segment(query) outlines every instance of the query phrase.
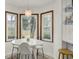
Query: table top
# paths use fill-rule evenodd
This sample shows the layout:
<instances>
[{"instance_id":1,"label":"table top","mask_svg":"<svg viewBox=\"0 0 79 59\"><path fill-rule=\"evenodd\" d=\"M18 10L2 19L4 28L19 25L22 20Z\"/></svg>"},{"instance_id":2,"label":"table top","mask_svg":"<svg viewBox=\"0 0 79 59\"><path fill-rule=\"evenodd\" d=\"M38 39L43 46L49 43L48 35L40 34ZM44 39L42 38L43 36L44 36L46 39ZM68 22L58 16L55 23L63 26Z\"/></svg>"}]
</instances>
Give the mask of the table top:
<instances>
[{"instance_id":1,"label":"table top","mask_svg":"<svg viewBox=\"0 0 79 59\"><path fill-rule=\"evenodd\" d=\"M26 39L15 39L17 40L13 40L12 43L12 44L17 45L21 45L19 44L25 43L29 44L31 46L43 45L43 42L41 40L33 39L29 39L29 41Z\"/></svg>"}]
</instances>

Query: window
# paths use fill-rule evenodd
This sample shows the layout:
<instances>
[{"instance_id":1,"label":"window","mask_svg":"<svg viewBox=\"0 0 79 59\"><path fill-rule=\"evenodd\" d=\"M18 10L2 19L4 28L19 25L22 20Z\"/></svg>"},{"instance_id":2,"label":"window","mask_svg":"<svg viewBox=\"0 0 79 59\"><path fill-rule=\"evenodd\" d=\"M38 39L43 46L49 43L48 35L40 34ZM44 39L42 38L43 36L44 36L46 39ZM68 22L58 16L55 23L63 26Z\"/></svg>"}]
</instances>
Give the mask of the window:
<instances>
[{"instance_id":1,"label":"window","mask_svg":"<svg viewBox=\"0 0 79 59\"><path fill-rule=\"evenodd\" d=\"M40 26L40 39L44 41L53 42L53 11L49 11L47 12L41 13Z\"/></svg>"},{"instance_id":2,"label":"window","mask_svg":"<svg viewBox=\"0 0 79 59\"><path fill-rule=\"evenodd\" d=\"M35 38L39 39L39 29L38 31L39 27L39 24L38 26L39 21L38 17L40 16L37 14L32 14L32 16L28 17L23 14L20 14L20 38Z\"/></svg>"},{"instance_id":3,"label":"window","mask_svg":"<svg viewBox=\"0 0 79 59\"><path fill-rule=\"evenodd\" d=\"M6 35L6 41L10 41L14 39L18 38L18 33L17 26L18 28L17 23L18 18L17 20L18 15L15 13L10 12L6 11L5 16L6 14L5 18L6 16L5 20L6 22L5 23L6 29L5 27L6 31L5 29Z\"/></svg>"}]
</instances>

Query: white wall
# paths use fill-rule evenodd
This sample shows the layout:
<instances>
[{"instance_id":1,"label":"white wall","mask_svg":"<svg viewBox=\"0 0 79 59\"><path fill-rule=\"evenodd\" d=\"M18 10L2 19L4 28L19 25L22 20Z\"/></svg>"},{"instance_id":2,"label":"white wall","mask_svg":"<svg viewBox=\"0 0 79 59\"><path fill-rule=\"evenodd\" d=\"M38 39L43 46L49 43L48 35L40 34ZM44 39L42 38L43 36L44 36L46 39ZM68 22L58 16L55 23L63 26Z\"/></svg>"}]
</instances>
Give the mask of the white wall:
<instances>
[{"instance_id":1,"label":"white wall","mask_svg":"<svg viewBox=\"0 0 79 59\"><path fill-rule=\"evenodd\" d=\"M65 12L65 8L68 6L72 6L72 0L63 0L63 7L62 5L63 11L62 10L63 14L63 41L69 42L69 43L73 44L73 25L65 24L66 17L67 17L71 16L73 11L72 10L68 12ZM72 19L70 20L73 20L73 16Z\"/></svg>"},{"instance_id":2,"label":"white wall","mask_svg":"<svg viewBox=\"0 0 79 59\"><path fill-rule=\"evenodd\" d=\"M53 43L47 42L43 42L45 43L44 46L45 51L44 49L45 53L46 54L50 56L55 58L53 59L57 59L58 57L58 49L62 47L62 17L61 10L62 12L61 7L61 0L57 0L53 3L55 4L51 4L50 6L43 7L45 8L33 9L32 7L32 9L34 13L38 13L45 12L50 10L54 10L54 39L53 37L54 41ZM10 11L20 13L24 13L24 8L23 10L19 8L8 6L6 6L6 11Z\"/></svg>"},{"instance_id":3,"label":"white wall","mask_svg":"<svg viewBox=\"0 0 79 59\"><path fill-rule=\"evenodd\" d=\"M63 41L73 44L73 25L63 25Z\"/></svg>"}]
</instances>

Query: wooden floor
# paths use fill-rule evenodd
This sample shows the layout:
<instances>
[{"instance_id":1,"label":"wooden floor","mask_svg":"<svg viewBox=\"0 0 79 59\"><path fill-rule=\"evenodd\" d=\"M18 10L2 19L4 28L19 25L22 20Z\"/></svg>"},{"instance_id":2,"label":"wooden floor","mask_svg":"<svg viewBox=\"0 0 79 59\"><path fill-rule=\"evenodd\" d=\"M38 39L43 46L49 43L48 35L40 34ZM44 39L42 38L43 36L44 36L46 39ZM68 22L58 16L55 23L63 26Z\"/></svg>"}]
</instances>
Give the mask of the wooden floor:
<instances>
[{"instance_id":1,"label":"wooden floor","mask_svg":"<svg viewBox=\"0 0 79 59\"><path fill-rule=\"evenodd\" d=\"M38 59L52 59L54 58L47 57L43 56L45 57L43 58L44 57L40 55L39 54ZM7 59L17 59L17 55L14 55L13 58L11 56L4 58ZM25 57L23 56L19 59L25 59ZM33 59L31 58L29 58L29 59ZM28 59L28 58L27 58L27 59Z\"/></svg>"}]
</instances>

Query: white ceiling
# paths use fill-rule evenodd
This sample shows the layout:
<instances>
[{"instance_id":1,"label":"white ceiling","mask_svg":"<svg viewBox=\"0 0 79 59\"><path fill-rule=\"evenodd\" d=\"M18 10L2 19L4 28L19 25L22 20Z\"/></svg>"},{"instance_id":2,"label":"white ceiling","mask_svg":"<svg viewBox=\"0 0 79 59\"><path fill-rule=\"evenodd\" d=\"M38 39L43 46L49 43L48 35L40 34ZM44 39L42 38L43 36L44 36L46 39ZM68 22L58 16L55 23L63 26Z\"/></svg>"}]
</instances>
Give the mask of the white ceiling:
<instances>
[{"instance_id":1,"label":"white ceiling","mask_svg":"<svg viewBox=\"0 0 79 59\"><path fill-rule=\"evenodd\" d=\"M54 0L29 0L29 7L34 8L38 8L47 6L54 3L56 1ZM9 5L15 6L20 8L24 8L27 7L28 3L27 5L28 0L5 0L5 4L6 6Z\"/></svg>"}]
</instances>

